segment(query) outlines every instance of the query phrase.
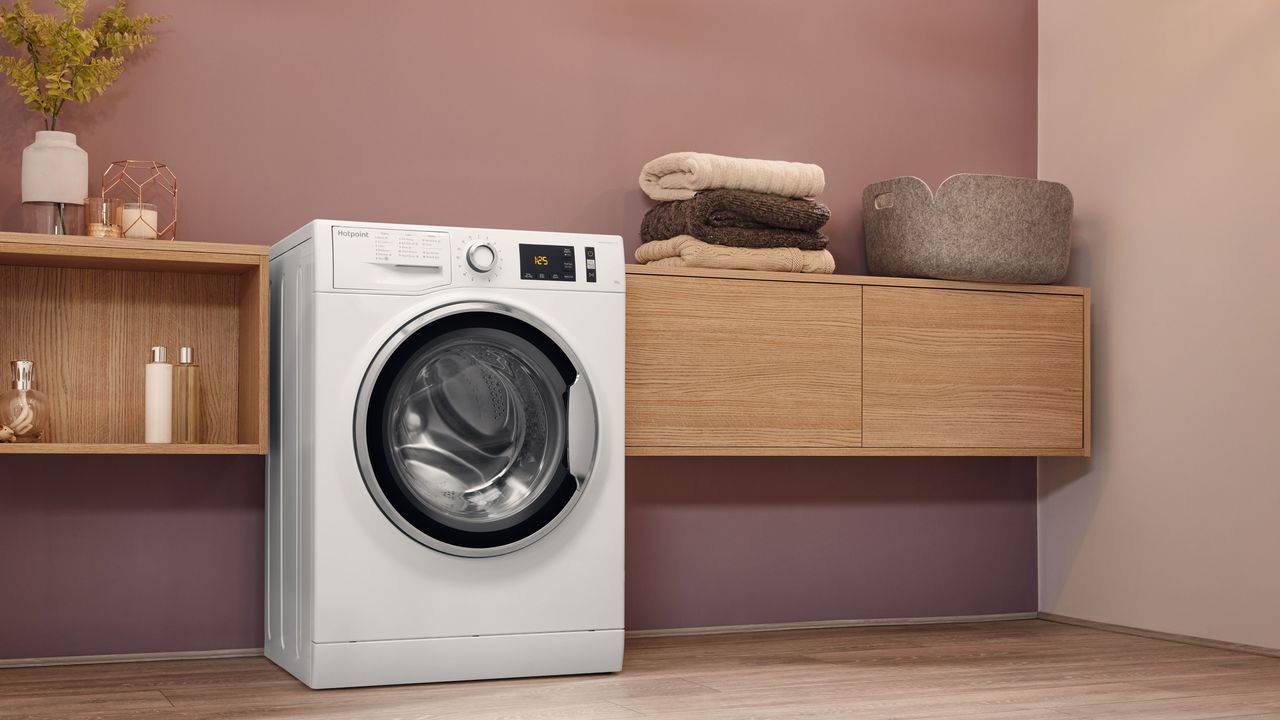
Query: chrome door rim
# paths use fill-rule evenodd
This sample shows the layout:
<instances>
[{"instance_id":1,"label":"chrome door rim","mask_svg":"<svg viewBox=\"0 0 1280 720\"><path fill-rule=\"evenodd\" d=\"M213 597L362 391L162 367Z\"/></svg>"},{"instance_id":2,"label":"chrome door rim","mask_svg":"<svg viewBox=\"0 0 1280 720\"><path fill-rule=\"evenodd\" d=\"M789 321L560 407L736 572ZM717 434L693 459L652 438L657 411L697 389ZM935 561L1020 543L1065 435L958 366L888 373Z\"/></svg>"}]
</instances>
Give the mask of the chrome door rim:
<instances>
[{"instance_id":1,"label":"chrome door rim","mask_svg":"<svg viewBox=\"0 0 1280 720\"><path fill-rule=\"evenodd\" d=\"M357 461L364 484L381 511L398 529L419 543L443 553L464 557L489 557L507 554L528 546L549 534L569 515L580 500L594 472L599 450L599 410L589 378L580 360L563 339L542 320L520 309L499 303L472 301L453 303L441 306L416 317L401 327L383 343L365 371L357 397L353 418L353 433ZM557 515L536 531L514 542L498 546L483 548L460 546L442 541L422 531L402 516L394 507L380 486L370 460L368 439L361 427L368 412L374 385L381 374L389 357L410 337L427 325L453 315L471 312L504 315L526 323L546 335L565 355L573 366L590 399L595 432L590 459L583 477L575 477L577 486L572 496Z\"/></svg>"}]
</instances>

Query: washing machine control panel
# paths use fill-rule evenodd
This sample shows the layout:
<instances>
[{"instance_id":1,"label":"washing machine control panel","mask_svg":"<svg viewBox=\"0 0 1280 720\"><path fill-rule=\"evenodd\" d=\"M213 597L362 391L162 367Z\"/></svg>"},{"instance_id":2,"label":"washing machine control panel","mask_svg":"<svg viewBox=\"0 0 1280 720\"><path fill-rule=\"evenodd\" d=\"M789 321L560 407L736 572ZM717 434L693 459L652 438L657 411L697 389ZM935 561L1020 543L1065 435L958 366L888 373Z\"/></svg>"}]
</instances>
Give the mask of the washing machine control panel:
<instances>
[{"instance_id":1,"label":"washing machine control panel","mask_svg":"<svg viewBox=\"0 0 1280 720\"><path fill-rule=\"evenodd\" d=\"M625 269L621 238L609 236L491 230L455 230L453 235L454 245L454 285L466 284L493 287L523 288L534 287L557 290L620 291L624 285Z\"/></svg>"},{"instance_id":2,"label":"washing machine control panel","mask_svg":"<svg viewBox=\"0 0 1280 720\"><path fill-rule=\"evenodd\" d=\"M450 236L448 232L423 229L368 227L364 226L333 226L332 231L333 257L333 284L335 289L368 290L395 292L419 292L450 283L449 262Z\"/></svg>"},{"instance_id":3,"label":"washing machine control panel","mask_svg":"<svg viewBox=\"0 0 1280 720\"><path fill-rule=\"evenodd\" d=\"M331 258L318 259L318 269L331 271L333 291L417 295L448 287L535 288L563 290L621 292L625 285L625 264L621 237L613 236L427 226L398 226L374 223L363 224L330 222Z\"/></svg>"}]
</instances>

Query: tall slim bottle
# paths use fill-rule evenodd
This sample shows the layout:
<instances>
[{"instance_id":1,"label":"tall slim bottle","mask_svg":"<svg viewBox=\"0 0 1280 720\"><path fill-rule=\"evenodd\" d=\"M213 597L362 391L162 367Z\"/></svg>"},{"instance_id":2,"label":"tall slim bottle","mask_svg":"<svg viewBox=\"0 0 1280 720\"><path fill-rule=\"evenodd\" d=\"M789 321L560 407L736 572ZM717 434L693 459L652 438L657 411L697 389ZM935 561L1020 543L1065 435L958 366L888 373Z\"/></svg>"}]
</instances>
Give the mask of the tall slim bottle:
<instances>
[{"instance_id":1,"label":"tall slim bottle","mask_svg":"<svg viewBox=\"0 0 1280 720\"><path fill-rule=\"evenodd\" d=\"M200 443L201 387L200 366L194 362L193 349L189 347L181 347L179 351L179 360L173 371L173 443Z\"/></svg>"},{"instance_id":2,"label":"tall slim bottle","mask_svg":"<svg viewBox=\"0 0 1280 720\"><path fill-rule=\"evenodd\" d=\"M145 392L145 443L172 443L173 366L167 361L167 348L158 346L151 348L150 362L146 365Z\"/></svg>"}]
</instances>

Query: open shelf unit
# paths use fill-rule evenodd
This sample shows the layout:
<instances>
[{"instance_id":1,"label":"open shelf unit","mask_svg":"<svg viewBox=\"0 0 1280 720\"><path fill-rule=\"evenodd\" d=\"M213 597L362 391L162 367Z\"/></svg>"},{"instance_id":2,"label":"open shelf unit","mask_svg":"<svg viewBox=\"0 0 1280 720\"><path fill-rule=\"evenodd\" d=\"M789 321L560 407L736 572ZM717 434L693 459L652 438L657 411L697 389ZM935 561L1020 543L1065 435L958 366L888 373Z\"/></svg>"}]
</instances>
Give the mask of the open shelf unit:
<instances>
[{"instance_id":1,"label":"open shelf unit","mask_svg":"<svg viewBox=\"0 0 1280 720\"><path fill-rule=\"evenodd\" d=\"M35 386L49 395L52 408L51 426L43 443L0 443L1 454L266 454L266 434L268 249L264 246L0 233L0 361L21 358L35 361ZM143 444L144 372L150 346L165 345L175 357L178 346L191 345L202 370L202 444Z\"/></svg>"}]
</instances>

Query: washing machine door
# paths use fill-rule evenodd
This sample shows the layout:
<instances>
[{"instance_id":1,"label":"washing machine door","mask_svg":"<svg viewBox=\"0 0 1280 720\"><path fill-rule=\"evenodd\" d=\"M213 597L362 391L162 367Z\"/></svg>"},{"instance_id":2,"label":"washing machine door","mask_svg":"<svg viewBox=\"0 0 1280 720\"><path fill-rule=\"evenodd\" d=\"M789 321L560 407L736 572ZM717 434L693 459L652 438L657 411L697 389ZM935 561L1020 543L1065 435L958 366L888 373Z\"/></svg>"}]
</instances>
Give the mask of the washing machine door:
<instances>
[{"instance_id":1,"label":"washing machine door","mask_svg":"<svg viewBox=\"0 0 1280 720\"><path fill-rule=\"evenodd\" d=\"M572 351L545 324L519 310L491 303L459 303L431 311L405 326L382 347L367 371L357 400L354 427L358 463L368 490L387 518L412 539L447 554L475 557L515 552L543 537L567 516L587 486L596 451L598 430L595 402L587 377Z\"/></svg>"}]
</instances>

